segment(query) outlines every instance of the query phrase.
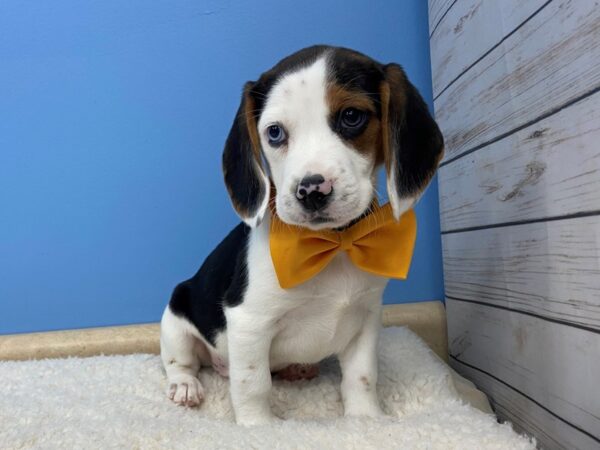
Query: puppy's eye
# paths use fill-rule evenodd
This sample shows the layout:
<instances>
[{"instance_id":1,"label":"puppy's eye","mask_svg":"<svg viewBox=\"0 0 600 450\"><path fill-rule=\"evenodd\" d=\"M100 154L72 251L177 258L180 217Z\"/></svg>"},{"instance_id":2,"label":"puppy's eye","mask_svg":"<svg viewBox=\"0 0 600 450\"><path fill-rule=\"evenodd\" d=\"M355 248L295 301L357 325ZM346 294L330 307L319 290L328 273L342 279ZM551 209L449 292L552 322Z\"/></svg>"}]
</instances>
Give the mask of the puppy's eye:
<instances>
[{"instance_id":1,"label":"puppy's eye","mask_svg":"<svg viewBox=\"0 0 600 450\"><path fill-rule=\"evenodd\" d=\"M341 113L341 125L346 128L354 129L358 128L364 124L367 117L366 113L355 108L346 108Z\"/></svg>"},{"instance_id":2,"label":"puppy's eye","mask_svg":"<svg viewBox=\"0 0 600 450\"><path fill-rule=\"evenodd\" d=\"M270 145L275 146L279 146L283 144L287 138L286 132L285 132L284 128L279 125L272 125L267 128L267 137Z\"/></svg>"}]
</instances>

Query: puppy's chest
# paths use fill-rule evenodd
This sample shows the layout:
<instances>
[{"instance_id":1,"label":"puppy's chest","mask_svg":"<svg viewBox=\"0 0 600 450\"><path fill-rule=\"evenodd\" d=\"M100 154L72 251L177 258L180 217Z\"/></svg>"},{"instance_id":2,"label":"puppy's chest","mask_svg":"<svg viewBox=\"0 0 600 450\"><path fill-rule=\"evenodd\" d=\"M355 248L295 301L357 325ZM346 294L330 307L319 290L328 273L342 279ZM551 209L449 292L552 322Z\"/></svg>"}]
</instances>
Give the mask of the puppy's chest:
<instances>
[{"instance_id":1,"label":"puppy's chest","mask_svg":"<svg viewBox=\"0 0 600 450\"><path fill-rule=\"evenodd\" d=\"M237 308L236 319L245 323L253 317L259 317L272 328L263 332L274 333L271 348L271 368L291 363L316 362L330 355L340 353L361 329L367 316L372 313L379 314L382 293L388 280L362 271L355 266L344 252L339 252L323 270L311 279L291 289L283 289L279 286L269 251L268 234L262 226L253 232L248 249L248 284L243 301ZM235 323L231 323L229 314L227 327L235 327Z\"/></svg>"},{"instance_id":2,"label":"puppy's chest","mask_svg":"<svg viewBox=\"0 0 600 450\"><path fill-rule=\"evenodd\" d=\"M362 328L368 309L365 305L347 298L338 297L326 298L317 297L306 301L301 305L282 315L277 322L277 330L272 343L271 353L273 361L285 363L298 362L316 362L329 355L337 353L343 350L355 334Z\"/></svg>"},{"instance_id":3,"label":"puppy's chest","mask_svg":"<svg viewBox=\"0 0 600 450\"><path fill-rule=\"evenodd\" d=\"M273 341L271 354L274 365L295 362L316 362L330 355L341 352L362 328L367 314L379 312L381 294L386 281L355 269L343 254L338 256L323 272L299 289L287 291L282 299L289 307L277 321L277 333Z\"/></svg>"},{"instance_id":4,"label":"puppy's chest","mask_svg":"<svg viewBox=\"0 0 600 450\"><path fill-rule=\"evenodd\" d=\"M373 300L379 299L388 280L369 274L359 269L353 264L345 253L340 252L321 272L311 279L294 288L285 290L279 288L273 271L272 276L273 283L270 290L274 299L277 298L282 305L282 321L289 321L325 318L332 321L337 320L342 316L370 308ZM272 266L265 269L265 273L272 271Z\"/></svg>"}]
</instances>

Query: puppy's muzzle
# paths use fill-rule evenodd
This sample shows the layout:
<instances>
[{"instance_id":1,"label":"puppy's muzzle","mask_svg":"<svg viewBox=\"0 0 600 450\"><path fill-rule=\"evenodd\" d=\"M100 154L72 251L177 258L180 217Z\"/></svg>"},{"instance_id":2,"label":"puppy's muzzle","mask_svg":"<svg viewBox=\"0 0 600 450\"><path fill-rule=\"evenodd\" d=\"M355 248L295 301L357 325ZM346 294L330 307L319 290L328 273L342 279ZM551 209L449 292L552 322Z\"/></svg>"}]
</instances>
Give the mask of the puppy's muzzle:
<instances>
[{"instance_id":1,"label":"puppy's muzzle","mask_svg":"<svg viewBox=\"0 0 600 450\"><path fill-rule=\"evenodd\" d=\"M333 191L333 184L331 180L327 180L320 174L306 175L298 184L296 190L296 197L305 209L312 212L316 212L326 206L332 196L331 195Z\"/></svg>"}]
</instances>

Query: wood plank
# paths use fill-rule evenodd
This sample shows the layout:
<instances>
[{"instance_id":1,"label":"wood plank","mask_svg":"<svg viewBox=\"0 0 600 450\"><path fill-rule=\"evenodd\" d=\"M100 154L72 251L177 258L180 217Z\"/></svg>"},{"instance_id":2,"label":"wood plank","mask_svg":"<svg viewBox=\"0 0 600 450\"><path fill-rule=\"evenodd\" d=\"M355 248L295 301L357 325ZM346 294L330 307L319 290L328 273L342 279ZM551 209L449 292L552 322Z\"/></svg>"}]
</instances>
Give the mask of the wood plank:
<instances>
[{"instance_id":1,"label":"wood plank","mask_svg":"<svg viewBox=\"0 0 600 450\"><path fill-rule=\"evenodd\" d=\"M448 12L438 26L430 41L432 68L433 93L436 97L446 86L472 64L517 27L543 5L548 0L507 0L499 2L480 0L464 0L456 3Z\"/></svg>"},{"instance_id":2,"label":"wood plank","mask_svg":"<svg viewBox=\"0 0 600 450\"><path fill-rule=\"evenodd\" d=\"M440 96L435 102L436 117L446 138L446 161L509 133L537 117L543 116L600 86L600 8L592 1L555 0L546 7L477 64Z\"/></svg>"},{"instance_id":3,"label":"wood plank","mask_svg":"<svg viewBox=\"0 0 600 450\"><path fill-rule=\"evenodd\" d=\"M450 297L479 301L519 310L600 330L600 216L538 223L442 235L443 258L446 294Z\"/></svg>"},{"instance_id":4,"label":"wood plank","mask_svg":"<svg viewBox=\"0 0 600 450\"><path fill-rule=\"evenodd\" d=\"M430 35L436 25L440 20L452 4L454 0L429 0L428 6L429 16L429 27Z\"/></svg>"},{"instance_id":5,"label":"wood plank","mask_svg":"<svg viewBox=\"0 0 600 450\"><path fill-rule=\"evenodd\" d=\"M600 334L543 320L538 318L493 307L447 299L447 310L450 353L456 358L493 375L530 397L563 419L596 437L600 444L600 391L597 387L597 378L600 373Z\"/></svg>"},{"instance_id":6,"label":"wood plank","mask_svg":"<svg viewBox=\"0 0 600 450\"><path fill-rule=\"evenodd\" d=\"M479 150L473 157L461 158L439 169L441 227L443 231L506 222L534 219L600 210L600 114L600 92L591 96L533 125Z\"/></svg>"},{"instance_id":7,"label":"wood plank","mask_svg":"<svg viewBox=\"0 0 600 450\"><path fill-rule=\"evenodd\" d=\"M538 446L546 450L561 449L597 449L599 445L596 441L557 418L524 396L496 380L492 377L452 359L451 366L462 375L472 381L491 398L495 413L501 421L509 421L517 432L535 436L538 442Z\"/></svg>"}]
</instances>

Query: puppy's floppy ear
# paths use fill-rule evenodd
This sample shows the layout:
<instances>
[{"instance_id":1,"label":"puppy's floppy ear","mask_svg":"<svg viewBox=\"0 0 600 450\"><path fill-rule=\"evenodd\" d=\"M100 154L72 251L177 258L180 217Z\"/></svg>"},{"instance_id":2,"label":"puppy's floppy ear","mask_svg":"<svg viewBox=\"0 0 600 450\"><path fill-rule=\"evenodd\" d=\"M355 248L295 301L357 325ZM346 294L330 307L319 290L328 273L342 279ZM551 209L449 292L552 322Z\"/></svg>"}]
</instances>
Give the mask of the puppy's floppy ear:
<instances>
[{"instance_id":1,"label":"puppy's floppy ear","mask_svg":"<svg viewBox=\"0 0 600 450\"><path fill-rule=\"evenodd\" d=\"M382 83L380 89L382 108L382 136L384 159L387 175L387 186L389 199L393 209L394 216L398 219L402 213L413 206L432 178L443 153L443 137L436 123L431 116L425 103L415 87L409 82L402 68L396 64L389 64L383 67L385 79Z\"/></svg>"},{"instance_id":2,"label":"puppy's floppy ear","mask_svg":"<svg viewBox=\"0 0 600 450\"><path fill-rule=\"evenodd\" d=\"M251 94L254 83L249 81L244 87L241 103L227 139L223 153L223 171L226 186L234 208L243 221L252 227L257 226L261 221L267 209L270 191L270 183L262 166L261 149L256 122L255 102Z\"/></svg>"}]
</instances>

